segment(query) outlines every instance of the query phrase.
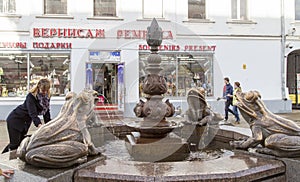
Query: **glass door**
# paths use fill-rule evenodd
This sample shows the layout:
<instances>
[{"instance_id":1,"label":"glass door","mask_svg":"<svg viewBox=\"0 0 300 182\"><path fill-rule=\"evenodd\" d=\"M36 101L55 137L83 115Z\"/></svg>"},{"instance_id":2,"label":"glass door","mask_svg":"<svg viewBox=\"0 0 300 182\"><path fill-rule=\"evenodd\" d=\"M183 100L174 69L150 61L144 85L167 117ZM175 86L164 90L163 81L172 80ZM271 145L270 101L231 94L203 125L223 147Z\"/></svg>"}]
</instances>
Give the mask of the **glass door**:
<instances>
[{"instance_id":1,"label":"glass door","mask_svg":"<svg viewBox=\"0 0 300 182\"><path fill-rule=\"evenodd\" d=\"M289 96L292 101L292 107L295 109L300 109L300 64L300 54L295 53L288 55L287 68L287 85L289 92Z\"/></svg>"},{"instance_id":2,"label":"glass door","mask_svg":"<svg viewBox=\"0 0 300 182\"><path fill-rule=\"evenodd\" d=\"M116 63L87 63L86 66L86 88L89 88L94 90L98 92L98 97L99 95L100 101L104 104L118 104L118 79L117 74L118 64Z\"/></svg>"}]
</instances>

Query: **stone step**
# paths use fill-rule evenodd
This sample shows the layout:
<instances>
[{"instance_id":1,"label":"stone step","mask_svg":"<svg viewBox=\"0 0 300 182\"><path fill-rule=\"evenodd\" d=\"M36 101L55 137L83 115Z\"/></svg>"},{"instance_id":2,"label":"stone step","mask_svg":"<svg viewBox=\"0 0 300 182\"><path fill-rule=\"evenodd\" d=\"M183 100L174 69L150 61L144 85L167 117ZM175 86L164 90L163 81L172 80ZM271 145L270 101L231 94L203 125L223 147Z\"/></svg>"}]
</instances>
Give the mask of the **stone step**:
<instances>
[{"instance_id":1,"label":"stone step","mask_svg":"<svg viewBox=\"0 0 300 182\"><path fill-rule=\"evenodd\" d=\"M97 115L99 119L104 120L118 119L122 119L124 118L123 113L123 111L115 110L96 110Z\"/></svg>"},{"instance_id":2,"label":"stone step","mask_svg":"<svg viewBox=\"0 0 300 182\"><path fill-rule=\"evenodd\" d=\"M118 105L114 104L97 104L95 108L95 110L101 110L105 111L110 110L118 110Z\"/></svg>"}]
</instances>

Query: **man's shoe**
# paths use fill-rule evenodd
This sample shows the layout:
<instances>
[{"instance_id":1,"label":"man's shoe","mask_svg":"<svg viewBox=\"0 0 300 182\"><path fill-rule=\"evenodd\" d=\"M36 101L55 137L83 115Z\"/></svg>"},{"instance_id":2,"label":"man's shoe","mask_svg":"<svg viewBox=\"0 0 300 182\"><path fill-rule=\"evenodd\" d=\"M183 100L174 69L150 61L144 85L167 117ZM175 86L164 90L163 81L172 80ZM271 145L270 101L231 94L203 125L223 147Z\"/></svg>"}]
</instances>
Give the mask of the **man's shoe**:
<instances>
[{"instance_id":1,"label":"man's shoe","mask_svg":"<svg viewBox=\"0 0 300 182\"><path fill-rule=\"evenodd\" d=\"M233 126L233 124L232 123L227 120L229 119L224 119L218 123L220 124L218 125L228 125Z\"/></svg>"}]
</instances>

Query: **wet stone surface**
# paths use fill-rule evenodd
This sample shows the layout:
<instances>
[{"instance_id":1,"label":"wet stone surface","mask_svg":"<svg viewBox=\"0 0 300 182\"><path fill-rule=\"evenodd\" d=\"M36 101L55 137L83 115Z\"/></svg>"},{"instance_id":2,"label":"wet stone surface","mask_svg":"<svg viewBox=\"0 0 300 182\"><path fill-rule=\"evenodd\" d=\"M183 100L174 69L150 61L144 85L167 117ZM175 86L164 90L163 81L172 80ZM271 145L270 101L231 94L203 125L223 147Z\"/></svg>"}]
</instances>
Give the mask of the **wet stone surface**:
<instances>
[{"instance_id":1,"label":"wet stone surface","mask_svg":"<svg viewBox=\"0 0 300 182\"><path fill-rule=\"evenodd\" d=\"M239 180L244 181L257 180L271 177L270 179L280 177L280 180L284 180L285 167L283 163L277 160L264 158L243 153L237 152L229 152L221 157L209 160L180 161L178 162L159 162L155 163L149 162L128 161L114 156L110 156L104 161L100 161L88 167L78 170L75 174L75 181L80 182L85 181L89 181L93 179L99 181L178 181L191 181L195 180L218 181L234 181Z\"/></svg>"}]
</instances>

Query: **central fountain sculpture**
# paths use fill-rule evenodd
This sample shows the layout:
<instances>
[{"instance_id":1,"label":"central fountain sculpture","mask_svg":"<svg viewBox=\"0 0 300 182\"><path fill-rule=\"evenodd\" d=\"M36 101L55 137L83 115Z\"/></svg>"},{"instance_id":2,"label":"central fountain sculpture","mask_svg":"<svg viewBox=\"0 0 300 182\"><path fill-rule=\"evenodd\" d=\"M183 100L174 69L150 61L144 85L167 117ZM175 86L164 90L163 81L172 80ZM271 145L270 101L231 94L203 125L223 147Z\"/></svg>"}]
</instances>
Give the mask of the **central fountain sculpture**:
<instances>
[{"instance_id":1,"label":"central fountain sculpture","mask_svg":"<svg viewBox=\"0 0 300 182\"><path fill-rule=\"evenodd\" d=\"M160 75L163 69L160 65L161 61L161 57L158 53L158 48L162 42L162 30L159 26L155 18L153 18L151 25L147 29L147 35L146 39L147 43L151 48L151 52L147 60L148 64L146 71L147 75L144 80L142 86L142 91L147 95L145 100L140 99L139 103L135 106L134 111L137 117L144 118L138 125L128 125L136 132L132 132L131 135L127 135L127 147L130 153L135 159L145 161L170 161L183 160L189 154L187 142L173 133L171 133L174 129L180 127L177 123L168 121L165 117L170 117L174 115L175 111L175 107L170 103L168 99L164 100L163 94L167 93L167 86L164 77Z\"/></svg>"},{"instance_id":2,"label":"central fountain sculpture","mask_svg":"<svg viewBox=\"0 0 300 182\"><path fill-rule=\"evenodd\" d=\"M147 101L140 100L134 109L134 111L137 117L142 117L141 127L150 127L162 131L161 135L165 135L164 131L165 129L167 134L170 131L166 128L170 128L171 124L164 117L171 117L175 113L175 109L173 105L167 100L164 102L161 100L165 97L161 96L167 92L167 87L165 79L160 74L163 69L160 67L161 59L160 55L158 53L158 46L160 46L162 42L162 29L158 25L156 19L153 19L151 26L147 28L147 37L146 39L148 44L151 48L151 53L147 60L148 61L148 65L146 69L147 75L143 83L142 87L142 91L147 95L146 97ZM162 137L156 133L151 137ZM153 132L152 130L149 132Z\"/></svg>"}]
</instances>

